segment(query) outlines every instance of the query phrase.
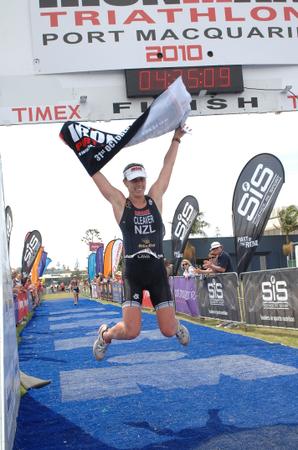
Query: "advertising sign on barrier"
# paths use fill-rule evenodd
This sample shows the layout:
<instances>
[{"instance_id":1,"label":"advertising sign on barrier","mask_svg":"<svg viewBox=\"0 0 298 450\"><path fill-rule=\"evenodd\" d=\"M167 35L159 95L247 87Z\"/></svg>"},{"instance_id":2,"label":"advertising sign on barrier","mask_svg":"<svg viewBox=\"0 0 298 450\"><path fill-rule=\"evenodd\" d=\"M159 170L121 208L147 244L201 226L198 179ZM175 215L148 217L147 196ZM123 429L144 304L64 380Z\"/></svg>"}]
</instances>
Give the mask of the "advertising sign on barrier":
<instances>
[{"instance_id":1,"label":"advertising sign on barrier","mask_svg":"<svg viewBox=\"0 0 298 450\"><path fill-rule=\"evenodd\" d=\"M117 282L112 282L112 291L113 301L119 303L123 302L122 301L123 293L123 287L121 283Z\"/></svg>"},{"instance_id":2,"label":"advertising sign on barrier","mask_svg":"<svg viewBox=\"0 0 298 450\"><path fill-rule=\"evenodd\" d=\"M263 271L242 273L241 276L243 283L245 308L246 312L246 323L267 326L298 328L298 268L285 268L283 269L276 269Z\"/></svg>"},{"instance_id":3,"label":"advertising sign on barrier","mask_svg":"<svg viewBox=\"0 0 298 450\"><path fill-rule=\"evenodd\" d=\"M226 273L222 274L212 274L209 276L204 276L196 278L197 282L197 288L200 313L201 316L231 321L240 321L241 319L240 308L238 298L238 277L236 273Z\"/></svg>"},{"instance_id":4,"label":"advertising sign on barrier","mask_svg":"<svg viewBox=\"0 0 298 450\"><path fill-rule=\"evenodd\" d=\"M196 290L196 283L195 278L191 278L187 279L181 276L177 276L172 279L172 289L174 296L176 307L177 312L186 314L195 317L199 317L199 309L197 301Z\"/></svg>"}]
</instances>

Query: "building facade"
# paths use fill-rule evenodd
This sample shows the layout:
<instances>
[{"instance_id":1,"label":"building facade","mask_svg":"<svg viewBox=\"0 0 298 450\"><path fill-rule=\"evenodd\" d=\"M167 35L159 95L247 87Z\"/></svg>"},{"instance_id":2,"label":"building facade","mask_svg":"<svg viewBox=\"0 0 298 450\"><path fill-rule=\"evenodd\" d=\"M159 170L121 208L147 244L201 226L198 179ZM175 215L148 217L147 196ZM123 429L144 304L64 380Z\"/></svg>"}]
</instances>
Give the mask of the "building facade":
<instances>
[{"instance_id":1,"label":"building facade","mask_svg":"<svg viewBox=\"0 0 298 450\"><path fill-rule=\"evenodd\" d=\"M289 267L289 257L283 254L282 246L285 244L285 235L263 235L259 241L259 245L256 250L247 271L254 271L279 268L285 267ZM212 241L219 241L223 246L225 251L229 253L232 259L235 270L237 266L235 251L235 237L202 237L200 238L192 238L187 241L194 249L194 257L191 263L198 264L207 257ZM164 240L164 246L165 256L167 260L172 261L171 240ZM298 234L288 236L291 242L298 244ZM292 262L295 258L295 253L290 257Z\"/></svg>"}]
</instances>

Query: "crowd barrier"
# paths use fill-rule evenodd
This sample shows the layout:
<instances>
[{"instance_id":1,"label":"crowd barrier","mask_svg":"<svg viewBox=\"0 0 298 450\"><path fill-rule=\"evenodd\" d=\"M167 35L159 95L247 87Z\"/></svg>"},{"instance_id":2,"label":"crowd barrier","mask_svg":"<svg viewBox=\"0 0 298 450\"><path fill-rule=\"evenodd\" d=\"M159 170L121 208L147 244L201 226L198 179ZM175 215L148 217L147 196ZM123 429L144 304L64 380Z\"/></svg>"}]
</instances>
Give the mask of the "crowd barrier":
<instances>
[{"instance_id":1,"label":"crowd barrier","mask_svg":"<svg viewBox=\"0 0 298 450\"><path fill-rule=\"evenodd\" d=\"M282 268L278 269L241 273L238 277L237 273L228 273L201 275L187 279L182 276L169 277L170 285L177 312L185 314L195 318L212 318L224 321L255 325L298 328L298 268ZM96 289L96 297L121 303L123 296L123 285L117 281L104 284ZM143 307L152 308L149 291L143 291Z\"/></svg>"},{"instance_id":2,"label":"crowd barrier","mask_svg":"<svg viewBox=\"0 0 298 450\"><path fill-rule=\"evenodd\" d=\"M298 268L286 268L284 269L278 269L254 272L249 272L241 274L240 278L242 281L246 323L253 324L265 326L272 326L298 328Z\"/></svg>"},{"instance_id":3,"label":"crowd barrier","mask_svg":"<svg viewBox=\"0 0 298 450\"><path fill-rule=\"evenodd\" d=\"M37 296L33 299L32 295L30 291L24 289L20 289L17 294L14 294L13 297L14 303L15 321L17 325L21 323L36 307L40 302L40 300L39 296Z\"/></svg>"}]
</instances>

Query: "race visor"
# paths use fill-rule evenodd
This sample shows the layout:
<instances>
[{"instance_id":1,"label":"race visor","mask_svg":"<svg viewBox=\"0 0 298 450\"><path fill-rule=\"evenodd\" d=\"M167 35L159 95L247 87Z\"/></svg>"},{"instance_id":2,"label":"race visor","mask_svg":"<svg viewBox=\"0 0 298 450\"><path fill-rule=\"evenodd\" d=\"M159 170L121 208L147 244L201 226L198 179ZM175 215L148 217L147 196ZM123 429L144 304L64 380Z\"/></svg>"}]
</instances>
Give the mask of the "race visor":
<instances>
[{"instance_id":1,"label":"race visor","mask_svg":"<svg viewBox=\"0 0 298 450\"><path fill-rule=\"evenodd\" d=\"M133 165L124 170L123 174L125 179L126 178L129 181L140 177L145 178L147 177L147 175L143 165L139 164L135 164L137 165Z\"/></svg>"}]
</instances>

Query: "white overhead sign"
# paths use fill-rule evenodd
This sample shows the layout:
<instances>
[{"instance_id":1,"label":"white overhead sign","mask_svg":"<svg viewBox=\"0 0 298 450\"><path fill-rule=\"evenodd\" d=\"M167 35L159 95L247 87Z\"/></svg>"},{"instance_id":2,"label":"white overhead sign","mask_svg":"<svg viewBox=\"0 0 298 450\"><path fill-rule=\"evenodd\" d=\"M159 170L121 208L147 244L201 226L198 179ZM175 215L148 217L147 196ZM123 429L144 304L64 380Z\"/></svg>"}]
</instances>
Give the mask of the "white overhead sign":
<instances>
[{"instance_id":1,"label":"white overhead sign","mask_svg":"<svg viewBox=\"0 0 298 450\"><path fill-rule=\"evenodd\" d=\"M0 98L0 125L19 124L65 122L69 120L78 121L105 121L121 119L134 119L140 116L153 101L153 97L128 98L126 92L124 70L105 73L85 73L69 75L64 74L55 75L12 77L0 77L0 83L2 94ZM190 116L209 115L298 111L298 66L276 67L269 67L243 67L244 91L236 94L192 95L191 111Z\"/></svg>"},{"instance_id":2,"label":"white overhead sign","mask_svg":"<svg viewBox=\"0 0 298 450\"><path fill-rule=\"evenodd\" d=\"M298 5L296 0L125 0L30 0L32 47L34 72L43 74L69 72L115 70L131 68L155 68L179 66L233 65L298 64L297 40L298 34Z\"/></svg>"},{"instance_id":3,"label":"white overhead sign","mask_svg":"<svg viewBox=\"0 0 298 450\"><path fill-rule=\"evenodd\" d=\"M152 102L155 88L162 84L164 90L173 80L171 73L184 71L183 80L192 96L191 115L208 115L298 111L298 54L296 50L298 34L298 0L92 0L32 0L26 1L10 0L5 3L0 19L0 51L3 63L0 67L0 125L63 122L68 120L83 121L103 121L137 118ZM163 54L169 59L174 46L180 55L178 61L173 56L171 61L146 61L147 46L167 47ZM141 66L149 65L139 72L146 76L135 79L130 75L132 91L142 91L138 98L132 98L126 87L125 67ZM230 86L231 90L211 95L199 95L190 89L194 81L204 91L203 85ZM232 77L232 67L225 68L232 62L239 62L237 80ZM195 60L200 55L193 50L202 47L201 60ZM112 65L113 70L102 70ZM142 33L149 34L146 41ZM179 34L178 30L189 30ZM244 30L251 30L249 36ZM137 84L141 79L143 86Z\"/></svg>"}]
</instances>

